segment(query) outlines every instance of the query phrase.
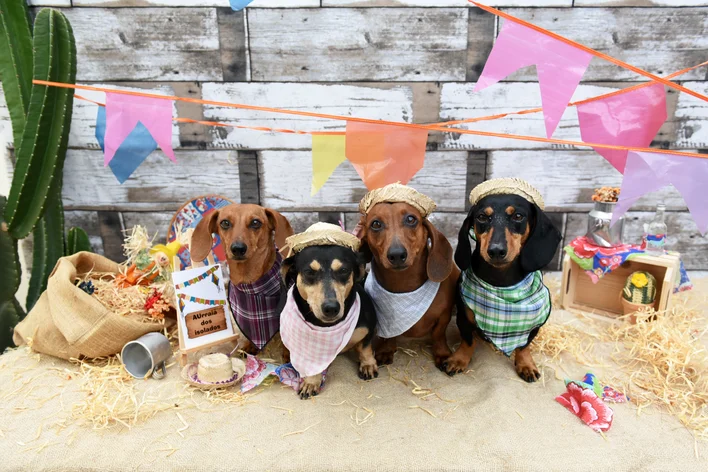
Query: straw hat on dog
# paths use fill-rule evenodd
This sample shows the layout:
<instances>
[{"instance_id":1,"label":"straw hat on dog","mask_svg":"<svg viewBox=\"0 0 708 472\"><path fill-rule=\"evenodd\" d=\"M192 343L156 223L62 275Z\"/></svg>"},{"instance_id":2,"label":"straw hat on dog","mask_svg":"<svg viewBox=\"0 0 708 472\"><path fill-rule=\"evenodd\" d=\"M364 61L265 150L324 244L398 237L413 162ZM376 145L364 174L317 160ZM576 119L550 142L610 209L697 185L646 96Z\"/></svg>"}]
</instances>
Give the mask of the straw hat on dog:
<instances>
[{"instance_id":1,"label":"straw hat on dog","mask_svg":"<svg viewBox=\"0 0 708 472\"><path fill-rule=\"evenodd\" d=\"M524 180L517 178L498 178L486 181L476 186L470 193L469 200L472 205L476 205L479 201L488 196L493 195L517 195L538 206L540 210L545 210L545 204L540 192Z\"/></svg>"},{"instance_id":2,"label":"straw hat on dog","mask_svg":"<svg viewBox=\"0 0 708 472\"><path fill-rule=\"evenodd\" d=\"M340 227L329 223L320 222L312 225L304 232L290 236L285 240L290 249L289 256L297 253L310 246L333 245L348 247L354 251L358 251L360 244L360 240L352 234L345 231Z\"/></svg>"},{"instance_id":3,"label":"straw hat on dog","mask_svg":"<svg viewBox=\"0 0 708 472\"><path fill-rule=\"evenodd\" d=\"M429 197L417 191L411 187L397 183L393 183L371 191L366 194L360 202L359 207L359 212L366 215L372 207L378 203L405 203L409 204L418 210L424 218L428 217L436 208L435 202Z\"/></svg>"}]
</instances>

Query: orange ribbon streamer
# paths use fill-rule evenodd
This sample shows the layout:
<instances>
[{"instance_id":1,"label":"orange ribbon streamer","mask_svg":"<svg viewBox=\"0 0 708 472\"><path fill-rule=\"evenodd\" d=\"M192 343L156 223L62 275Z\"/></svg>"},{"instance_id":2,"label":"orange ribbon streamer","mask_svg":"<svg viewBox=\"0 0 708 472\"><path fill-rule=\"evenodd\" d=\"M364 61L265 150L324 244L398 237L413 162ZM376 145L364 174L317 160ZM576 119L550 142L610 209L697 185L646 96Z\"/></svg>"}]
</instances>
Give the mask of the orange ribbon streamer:
<instances>
[{"instance_id":1,"label":"orange ribbon streamer","mask_svg":"<svg viewBox=\"0 0 708 472\"><path fill-rule=\"evenodd\" d=\"M671 88L682 91L697 98L708 102L708 97L670 81L665 78L662 78L610 56L583 45L545 29L520 19L489 6L479 3L473 0L468 0L469 2L486 11L511 21L515 22L570 45L602 59L646 77L655 82L661 83Z\"/></svg>"},{"instance_id":2,"label":"orange ribbon streamer","mask_svg":"<svg viewBox=\"0 0 708 472\"><path fill-rule=\"evenodd\" d=\"M368 119L294 110L282 109L224 102L220 102L174 96L167 96L149 93L119 90L90 86L33 80L33 84L67 88L124 94L213 105L231 108L248 109L267 112L313 117L341 121L346 121L389 125L433 131L472 135L557 144L579 147L585 147L644 152L679 155L696 158L708 158L708 155L653 148L633 147L555 139L521 135L516 135L475 130L468 130L456 128L432 125L407 123ZM191 120L196 123L210 124L215 122L203 122ZM238 126L219 123L218 126ZM176 120L189 120L183 117ZM300 132L306 134L312 134L307 132ZM318 132L324 134L327 132Z\"/></svg>"}]
</instances>

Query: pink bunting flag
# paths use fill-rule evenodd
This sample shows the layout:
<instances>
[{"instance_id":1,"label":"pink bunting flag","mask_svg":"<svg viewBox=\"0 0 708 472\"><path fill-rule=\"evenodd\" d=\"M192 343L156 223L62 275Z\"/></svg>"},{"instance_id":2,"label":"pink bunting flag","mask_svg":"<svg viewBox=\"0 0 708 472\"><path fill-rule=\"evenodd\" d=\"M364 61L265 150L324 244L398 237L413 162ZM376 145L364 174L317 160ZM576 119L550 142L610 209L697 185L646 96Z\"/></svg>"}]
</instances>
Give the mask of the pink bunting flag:
<instances>
[{"instance_id":1,"label":"pink bunting flag","mask_svg":"<svg viewBox=\"0 0 708 472\"><path fill-rule=\"evenodd\" d=\"M497 83L519 69L532 65L536 65L539 83L547 137L552 136L558 124L591 60L592 55L573 46L510 20L506 20L492 50L474 90L479 91Z\"/></svg>"},{"instance_id":2,"label":"pink bunting flag","mask_svg":"<svg viewBox=\"0 0 708 472\"><path fill-rule=\"evenodd\" d=\"M130 134L139 122L143 124L166 155L174 162L176 161L172 145L172 101L170 100L106 92L106 128L104 141L105 145L104 156L104 165L108 165L113 158L123 142Z\"/></svg>"},{"instance_id":3,"label":"pink bunting flag","mask_svg":"<svg viewBox=\"0 0 708 472\"><path fill-rule=\"evenodd\" d=\"M666 95L663 84L652 84L652 85L603 99L581 104L577 107L581 136L584 142L639 147L648 147L667 118ZM628 151L594 148L594 150L607 159L619 172L624 173Z\"/></svg>"},{"instance_id":4,"label":"pink bunting flag","mask_svg":"<svg viewBox=\"0 0 708 472\"><path fill-rule=\"evenodd\" d=\"M629 152L627 158L624 177L618 202L613 212L612 225L640 198L646 194L671 184L681 193L693 218L702 234L708 233L708 198L704 188L705 184L708 180L708 159L678 155L641 152Z\"/></svg>"},{"instance_id":5,"label":"pink bunting flag","mask_svg":"<svg viewBox=\"0 0 708 472\"><path fill-rule=\"evenodd\" d=\"M392 183L399 182L407 184L410 180L424 165L427 138L428 130L381 124L354 122L348 121L346 126L345 153L347 159L351 162L369 190L379 188Z\"/></svg>"}]
</instances>

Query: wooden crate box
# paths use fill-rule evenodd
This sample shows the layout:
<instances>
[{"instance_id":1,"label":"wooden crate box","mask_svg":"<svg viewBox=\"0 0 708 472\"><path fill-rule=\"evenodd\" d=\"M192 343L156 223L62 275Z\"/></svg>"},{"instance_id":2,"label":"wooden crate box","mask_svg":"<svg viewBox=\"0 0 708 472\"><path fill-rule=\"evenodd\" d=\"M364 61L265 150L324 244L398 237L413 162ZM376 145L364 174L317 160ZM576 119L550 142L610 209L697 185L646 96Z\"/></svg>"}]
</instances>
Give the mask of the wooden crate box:
<instances>
[{"instance_id":1,"label":"wooden crate box","mask_svg":"<svg viewBox=\"0 0 708 472\"><path fill-rule=\"evenodd\" d=\"M593 283L589 276L566 254L563 260L563 270L561 292L561 306L565 309L573 309L615 317L623 315L621 300L621 293L628 277L635 271L645 271L654 276L657 282L657 292L655 308L658 312L670 308L671 297L680 270L680 260L678 256L669 255L659 256L642 255L624 263L618 268L600 279L597 284Z\"/></svg>"}]
</instances>

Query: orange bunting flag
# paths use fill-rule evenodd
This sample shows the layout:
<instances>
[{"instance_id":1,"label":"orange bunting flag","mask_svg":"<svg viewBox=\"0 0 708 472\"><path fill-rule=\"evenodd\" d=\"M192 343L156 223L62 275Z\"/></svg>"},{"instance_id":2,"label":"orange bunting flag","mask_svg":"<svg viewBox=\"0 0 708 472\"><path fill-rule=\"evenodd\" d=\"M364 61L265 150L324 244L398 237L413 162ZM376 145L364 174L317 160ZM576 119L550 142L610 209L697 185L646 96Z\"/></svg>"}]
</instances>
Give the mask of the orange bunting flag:
<instances>
[{"instance_id":1,"label":"orange bunting flag","mask_svg":"<svg viewBox=\"0 0 708 472\"><path fill-rule=\"evenodd\" d=\"M312 134L312 179L311 196L315 195L327 181L338 166L346 160L345 153L345 134Z\"/></svg>"},{"instance_id":2,"label":"orange bunting flag","mask_svg":"<svg viewBox=\"0 0 708 472\"><path fill-rule=\"evenodd\" d=\"M411 128L398 126L347 121L346 130L346 157L351 162L369 190L379 188L392 183L399 182L407 184L411 179L424 165L425 154L428 131L424 129Z\"/></svg>"}]
</instances>

